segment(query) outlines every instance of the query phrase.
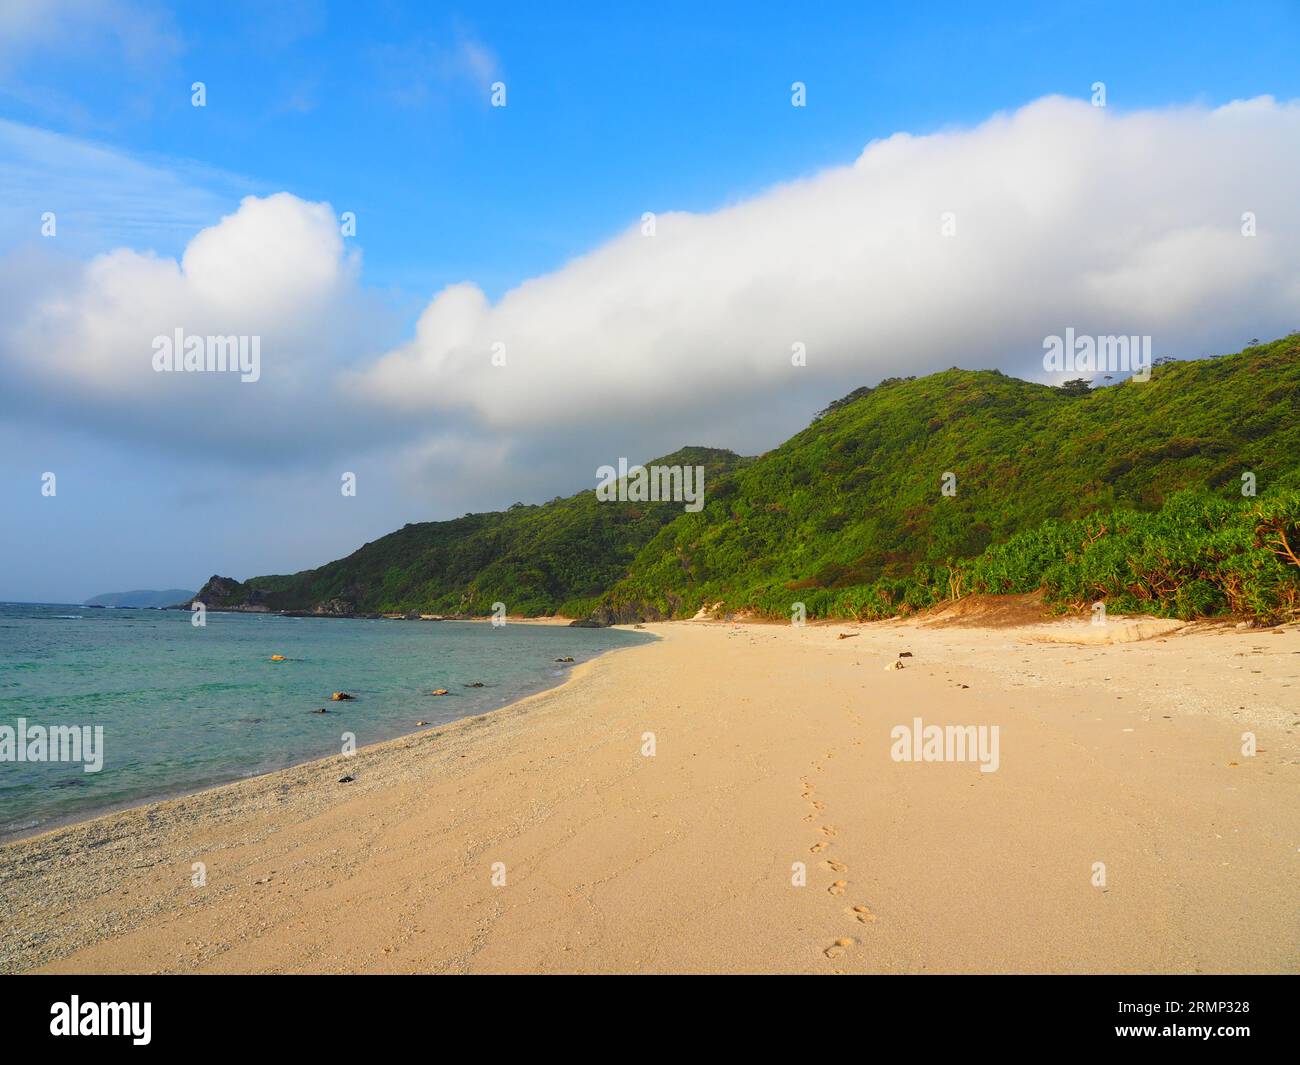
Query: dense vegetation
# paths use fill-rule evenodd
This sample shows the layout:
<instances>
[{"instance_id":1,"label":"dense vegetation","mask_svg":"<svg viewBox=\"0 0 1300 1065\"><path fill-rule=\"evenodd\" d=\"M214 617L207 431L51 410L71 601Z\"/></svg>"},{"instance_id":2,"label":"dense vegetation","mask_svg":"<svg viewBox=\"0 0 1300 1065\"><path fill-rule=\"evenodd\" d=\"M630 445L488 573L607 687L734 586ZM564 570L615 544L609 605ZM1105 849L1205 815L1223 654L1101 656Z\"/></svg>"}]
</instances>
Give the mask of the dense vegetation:
<instances>
[{"instance_id":1,"label":"dense vegetation","mask_svg":"<svg viewBox=\"0 0 1300 1065\"><path fill-rule=\"evenodd\" d=\"M1300 609L1300 492L1282 489L1257 500L1227 498L1193 490L1177 494L1153 514L1121 509L1066 523L1049 521L953 568L950 577L957 592L1025 592L1043 588L1058 602L1081 604L1104 600L1110 609L1123 613L1147 612L1189 619L1226 613L1255 617L1295 616Z\"/></svg>"},{"instance_id":2,"label":"dense vegetation","mask_svg":"<svg viewBox=\"0 0 1300 1065\"><path fill-rule=\"evenodd\" d=\"M1229 613L1265 618L1295 615L1300 582L1300 335L1234 355L1158 366L1149 380L1098 388L1051 388L988 371L949 370L923 379L891 379L833 402L809 427L755 461L708 449L686 449L657 463L707 465L707 504L699 513L684 513L680 504L600 503L591 491L547 504L406 527L324 567L291 576L255 578L209 601L216 606L258 601L271 608L483 614L498 600L517 614L595 615L604 620L687 615L713 605L787 616L796 602L811 616L878 617L928 606L967 593L1044 590L1060 603L1079 605L1105 598L1113 611L1138 610L1188 617ZM1252 474L1259 496L1243 495L1243 474Z\"/></svg>"},{"instance_id":3,"label":"dense vegetation","mask_svg":"<svg viewBox=\"0 0 1300 1065\"><path fill-rule=\"evenodd\" d=\"M1062 608L1082 608L1102 600L1116 613L1145 613L1189 619L1226 614L1272 620L1300 615L1300 491L1276 491L1258 499L1234 499L1190 489L1175 495L1154 513L1121 508L1066 522L1051 520L989 548L979 556L935 566L922 562L910 574L828 593L815 592L808 612L869 621L929 607L973 593L1001 594L1043 591Z\"/></svg>"},{"instance_id":4,"label":"dense vegetation","mask_svg":"<svg viewBox=\"0 0 1300 1065\"><path fill-rule=\"evenodd\" d=\"M327 613L423 612L437 614L489 615L493 602L504 602L512 614L587 616L601 596L627 571L637 552L664 526L682 513L681 503L600 502L592 489L541 505L516 504L506 511L474 514L447 521L409 524L337 561L288 576L262 576L212 589L213 582L199 594L208 605L220 608L253 603L275 610L322 610ZM664 465L704 465L706 495L724 483L730 473L751 461L724 450L689 446L654 462Z\"/></svg>"}]
</instances>

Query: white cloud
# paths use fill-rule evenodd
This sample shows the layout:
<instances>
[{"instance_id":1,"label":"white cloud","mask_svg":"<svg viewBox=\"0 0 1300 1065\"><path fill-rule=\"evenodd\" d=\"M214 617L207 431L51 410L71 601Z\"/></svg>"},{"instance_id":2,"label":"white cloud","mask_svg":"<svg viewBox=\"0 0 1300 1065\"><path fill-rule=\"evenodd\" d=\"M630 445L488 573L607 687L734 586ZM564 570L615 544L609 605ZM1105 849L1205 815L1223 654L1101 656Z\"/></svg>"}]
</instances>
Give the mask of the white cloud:
<instances>
[{"instance_id":1,"label":"white cloud","mask_svg":"<svg viewBox=\"0 0 1300 1065\"><path fill-rule=\"evenodd\" d=\"M642 237L638 222L621 236L491 302L472 281L450 286L431 300L406 342L394 331L392 315L360 282L360 259L345 247L333 209L285 194L243 200L239 210L197 234L177 259L121 248L79 264L21 255L0 262L0 343L10 412L59 412L110 435L148 442L169 428L168 445L270 461L387 448L393 470L411 470L412 492L450 481L459 461L466 481L456 489L490 506L494 487L529 500L528 477L551 493L585 485L596 465L622 456L645 459L693 442L755 452L779 442L829 399L884 376L987 365L1030 376L1041 368L1042 338L1071 326L1079 333L1152 334L1157 354L1226 350L1300 326L1300 205L1293 193L1300 162L1300 106L1263 98L1211 110L1198 107L1120 114L1052 97L969 129L891 138L870 144L857 160L711 213L661 213L654 237ZM192 334L263 336L262 381L152 372L151 339L179 327ZM1258 237L1240 236L1241 214L1258 217ZM956 213L957 236L940 235L944 211ZM793 343L807 345L808 366L791 366ZM495 342L505 344L506 366L491 365Z\"/></svg>"},{"instance_id":2,"label":"white cloud","mask_svg":"<svg viewBox=\"0 0 1300 1065\"><path fill-rule=\"evenodd\" d=\"M521 284L492 305L473 283L450 286L428 304L413 338L360 375L357 386L374 401L397 412L470 411L484 425L519 431L694 415L700 427L753 403L768 404L812 377L847 387L891 374L922 373L956 364L1032 372L1043 337L1073 325L1078 332L1152 334L1157 351L1197 352L1292 328L1300 291L1300 204L1293 193L1300 166L1300 105L1262 98L1214 109L1195 107L1121 114L1060 98L1046 98L968 130L892 137L869 145L854 163L772 189L750 200L707 214L660 214L654 237L641 236L640 225L554 272ZM1260 235L1250 240L1239 232L1243 211L1256 212ZM808 368L791 367L792 343L807 344ZM939 217L955 212L957 236L942 237ZM491 365L493 343L505 343L507 367Z\"/></svg>"},{"instance_id":3,"label":"white cloud","mask_svg":"<svg viewBox=\"0 0 1300 1065\"><path fill-rule=\"evenodd\" d=\"M174 428L168 446L179 449L225 447L233 454L294 452L339 444L353 428L358 442L373 441L373 423L346 410L346 399L336 387L340 371L384 335L383 311L358 287L359 253L346 251L333 209L282 193L267 198L245 197L237 211L195 235L180 261L123 248L99 255L82 266L40 261L45 269L33 272L30 259L10 257L3 266L5 302L0 338L13 410L55 407L120 435L158 438L158 430ZM173 335L179 327L186 335L260 337L261 380L247 384L231 373L158 373L153 368L154 337Z\"/></svg>"}]
</instances>

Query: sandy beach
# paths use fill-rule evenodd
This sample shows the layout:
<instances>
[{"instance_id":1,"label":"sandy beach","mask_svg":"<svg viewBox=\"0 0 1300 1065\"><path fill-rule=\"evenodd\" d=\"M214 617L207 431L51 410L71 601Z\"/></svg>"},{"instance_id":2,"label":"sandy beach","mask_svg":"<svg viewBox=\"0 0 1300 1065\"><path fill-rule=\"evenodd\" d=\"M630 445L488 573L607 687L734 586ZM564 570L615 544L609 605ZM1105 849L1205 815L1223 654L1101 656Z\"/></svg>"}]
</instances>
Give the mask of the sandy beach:
<instances>
[{"instance_id":1,"label":"sandy beach","mask_svg":"<svg viewBox=\"0 0 1300 1065\"><path fill-rule=\"evenodd\" d=\"M0 848L0 970L7 972L747 972L832 973L1300 972L1300 632L1113 621L1101 632L1083 622L986 627L908 622L807 626L682 622L645 626L659 642L612 652L578 668L564 685L495 712L334 758L67 827ZM976 761L895 761L892 729L923 724L998 727L997 771L984 772ZM1243 732L1257 736L1257 753L1243 755Z\"/></svg>"}]
</instances>

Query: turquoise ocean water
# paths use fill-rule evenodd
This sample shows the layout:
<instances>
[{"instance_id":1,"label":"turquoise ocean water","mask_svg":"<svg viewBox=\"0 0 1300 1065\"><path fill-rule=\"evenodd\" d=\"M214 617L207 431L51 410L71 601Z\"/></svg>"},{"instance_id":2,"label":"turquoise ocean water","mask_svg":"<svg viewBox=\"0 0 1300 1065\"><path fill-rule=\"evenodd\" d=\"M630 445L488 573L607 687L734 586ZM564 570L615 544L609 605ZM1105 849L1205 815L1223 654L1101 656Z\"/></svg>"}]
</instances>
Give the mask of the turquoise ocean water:
<instances>
[{"instance_id":1,"label":"turquoise ocean water","mask_svg":"<svg viewBox=\"0 0 1300 1065\"><path fill-rule=\"evenodd\" d=\"M413 731L418 720L439 724L487 711L561 682L571 666L558 665L554 659L571 655L577 664L610 649L646 641L652 637L624 631L510 624L331 619L208 613L206 627L194 627L189 612L0 604L0 724L103 726L103 769L90 774L78 763L0 761L0 838L9 838L120 806L166 797L339 753L342 732L354 732L358 747ZM354 702L330 702L335 689L356 695ZM449 697L430 697L437 688L449 688Z\"/></svg>"}]
</instances>

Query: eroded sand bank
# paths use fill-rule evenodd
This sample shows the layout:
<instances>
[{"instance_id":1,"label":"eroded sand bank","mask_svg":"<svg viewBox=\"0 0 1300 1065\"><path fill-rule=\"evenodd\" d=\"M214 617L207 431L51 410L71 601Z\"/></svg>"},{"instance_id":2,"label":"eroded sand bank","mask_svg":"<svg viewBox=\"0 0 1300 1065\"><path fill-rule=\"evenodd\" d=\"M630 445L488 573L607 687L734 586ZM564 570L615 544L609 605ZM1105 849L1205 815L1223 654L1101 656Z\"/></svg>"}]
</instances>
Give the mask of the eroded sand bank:
<instances>
[{"instance_id":1,"label":"eroded sand bank","mask_svg":"<svg viewBox=\"0 0 1300 1065\"><path fill-rule=\"evenodd\" d=\"M678 623L650 627L663 641L610 653L576 671L568 684L494 713L298 768L83 823L0 848L0 966L4 971L143 972L1300 972L1300 632L1214 630L1101 646L1049 642L1038 628L923 628L913 624L813 627ZM920 717L925 724L999 727L999 769L982 773L977 763L895 762L890 730ZM1242 755L1244 731L1257 734L1258 754ZM913 652L900 671L883 668L902 651ZM194 863L204 864L207 885L193 887ZM494 886L494 863L503 863L505 886Z\"/></svg>"}]
</instances>

